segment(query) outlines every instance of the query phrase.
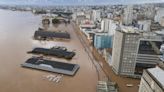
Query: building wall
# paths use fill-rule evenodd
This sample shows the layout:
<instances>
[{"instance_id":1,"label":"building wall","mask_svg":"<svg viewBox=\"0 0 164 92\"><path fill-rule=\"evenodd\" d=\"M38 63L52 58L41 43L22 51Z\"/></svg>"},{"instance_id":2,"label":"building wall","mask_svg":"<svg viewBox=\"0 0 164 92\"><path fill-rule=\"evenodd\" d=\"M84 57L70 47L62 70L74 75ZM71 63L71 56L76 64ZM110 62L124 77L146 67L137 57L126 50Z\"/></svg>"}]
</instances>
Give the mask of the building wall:
<instances>
[{"instance_id":1,"label":"building wall","mask_svg":"<svg viewBox=\"0 0 164 92\"><path fill-rule=\"evenodd\" d=\"M139 92L163 92L164 90L161 89L155 80L154 80L152 75L151 75L146 71L144 71L141 79L139 90Z\"/></svg>"},{"instance_id":2,"label":"building wall","mask_svg":"<svg viewBox=\"0 0 164 92\"><path fill-rule=\"evenodd\" d=\"M164 26L164 16L163 16L160 21L160 24L163 28Z\"/></svg>"},{"instance_id":3,"label":"building wall","mask_svg":"<svg viewBox=\"0 0 164 92\"><path fill-rule=\"evenodd\" d=\"M124 34L125 37L124 38L123 51L123 55L121 59L121 67L120 72L121 70L120 74L125 75L134 75L136 62L137 53L139 40L138 34Z\"/></svg>"},{"instance_id":4,"label":"building wall","mask_svg":"<svg viewBox=\"0 0 164 92\"><path fill-rule=\"evenodd\" d=\"M122 50L123 38L123 33L116 31L116 35L114 35L113 47L112 56L112 68L116 74L119 74L120 70L120 64L122 55L120 54L122 54Z\"/></svg>"},{"instance_id":5,"label":"building wall","mask_svg":"<svg viewBox=\"0 0 164 92\"><path fill-rule=\"evenodd\" d=\"M80 25L82 21L86 19L86 17L84 16L77 16L76 20L76 24Z\"/></svg>"},{"instance_id":6,"label":"building wall","mask_svg":"<svg viewBox=\"0 0 164 92\"><path fill-rule=\"evenodd\" d=\"M141 20L139 21L138 22L140 31L141 30L146 31L150 31L151 21L152 20Z\"/></svg>"},{"instance_id":7,"label":"building wall","mask_svg":"<svg viewBox=\"0 0 164 92\"><path fill-rule=\"evenodd\" d=\"M128 5L124 10L123 23L123 24L127 25L131 25L132 24L133 16L133 6L132 5Z\"/></svg>"},{"instance_id":8,"label":"building wall","mask_svg":"<svg viewBox=\"0 0 164 92\"><path fill-rule=\"evenodd\" d=\"M154 64L156 64L160 62L159 55L143 54L139 54L139 52L137 56L136 62L141 63ZM144 36L140 38L140 41L156 41L163 42L162 39L162 37L158 36L159 37L154 36L148 37L149 36ZM151 37L152 37L152 38L151 39ZM158 49L158 48L157 47L157 49Z\"/></svg>"},{"instance_id":9,"label":"building wall","mask_svg":"<svg viewBox=\"0 0 164 92\"><path fill-rule=\"evenodd\" d=\"M115 33L116 27L117 29L117 24L119 24L119 23L113 20L110 20L109 23L109 29L108 34L110 35L114 35Z\"/></svg>"},{"instance_id":10,"label":"building wall","mask_svg":"<svg viewBox=\"0 0 164 92\"><path fill-rule=\"evenodd\" d=\"M118 31L117 30L114 36L113 46L112 57L112 65L113 69L116 73L117 74L123 75L131 77L139 77L142 75L136 74L135 73L136 63L145 63L145 60L147 64L158 64L156 63L160 60L156 60L159 59L158 55L150 55L142 54L138 54L139 44L140 44L140 40L142 40L155 41L153 40L161 41L160 39L156 39L161 37L154 38L154 35L153 38L149 37L151 39L147 39L147 38L146 36L142 37L142 35L137 33L126 33Z\"/></svg>"},{"instance_id":11,"label":"building wall","mask_svg":"<svg viewBox=\"0 0 164 92\"><path fill-rule=\"evenodd\" d=\"M93 21L98 21L96 20L100 21L101 19L101 11L99 10L93 10L92 17L93 15Z\"/></svg>"},{"instance_id":12,"label":"building wall","mask_svg":"<svg viewBox=\"0 0 164 92\"><path fill-rule=\"evenodd\" d=\"M160 22L161 19L164 15L163 16L164 12L164 8L159 8L157 11L156 15L155 16L155 22Z\"/></svg>"},{"instance_id":13,"label":"building wall","mask_svg":"<svg viewBox=\"0 0 164 92\"><path fill-rule=\"evenodd\" d=\"M101 35L95 34L94 41L94 46L99 49L110 48L112 48L112 36L111 36L104 34L105 35L99 34Z\"/></svg>"},{"instance_id":14,"label":"building wall","mask_svg":"<svg viewBox=\"0 0 164 92\"><path fill-rule=\"evenodd\" d=\"M109 24L110 20L108 19L103 19L101 22L101 30L104 32L108 32L109 30Z\"/></svg>"},{"instance_id":15,"label":"building wall","mask_svg":"<svg viewBox=\"0 0 164 92\"><path fill-rule=\"evenodd\" d=\"M153 20L156 14L155 7L153 4L149 4L148 6L147 4L147 8L145 12L144 11L146 18Z\"/></svg>"},{"instance_id":16,"label":"building wall","mask_svg":"<svg viewBox=\"0 0 164 92\"><path fill-rule=\"evenodd\" d=\"M126 75L133 76L135 71L136 60L137 54L138 46L137 46L139 42L139 38L138 36L140 35L136 34L124 34L124 42L123 42L124 44L122 46L123 50L122 51L121 63L120 61L121 65L120 72L121 75Z\"/></svg>"},{"instance_id":17,"label":"building wall","mask_svg":"<svg viewBox=\"0 0 164 92\"><path fill-rule=\"evenodd\" d=\"M115 21L110 19L103 19L101 22L101 30L102 32L106 32L110 35L114 35L116 27L118 27L115 25L119 24Z\"/></svg>"},{"instance_id":18,"label":"building wall","mask_svg":"<svg viewBox=\"0 0 164 92\"><path fill-rule=\"evenodd\" d=\"M141 77L140 87L139 88L139 92L153 92L149 87L149 86L143 77L142 79Z\"/></svg>"}]
</instances>

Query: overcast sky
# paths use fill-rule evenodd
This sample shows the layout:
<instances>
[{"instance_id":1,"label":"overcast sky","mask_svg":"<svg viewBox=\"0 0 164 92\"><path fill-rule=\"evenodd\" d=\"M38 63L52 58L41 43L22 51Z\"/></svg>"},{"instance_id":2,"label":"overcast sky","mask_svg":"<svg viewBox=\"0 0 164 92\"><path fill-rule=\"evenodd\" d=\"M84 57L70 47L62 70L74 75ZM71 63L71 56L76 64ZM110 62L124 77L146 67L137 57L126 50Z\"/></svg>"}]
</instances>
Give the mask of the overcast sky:
<instances>
[{"instance_id":1,"label":"overcast sky","mask_svg":"<svg viewBox=\"0 0 164 92\"><path fill-rule=\"evenodd\" d=\"M10 4L25 5L33 5L31 4L40 5L98 5L107 4L105 5L110 4L131 4L136 3L134 4L139 3L157 3L164 2L164 0L0 0L0 4Z\"/></svg>"}]
</instances>

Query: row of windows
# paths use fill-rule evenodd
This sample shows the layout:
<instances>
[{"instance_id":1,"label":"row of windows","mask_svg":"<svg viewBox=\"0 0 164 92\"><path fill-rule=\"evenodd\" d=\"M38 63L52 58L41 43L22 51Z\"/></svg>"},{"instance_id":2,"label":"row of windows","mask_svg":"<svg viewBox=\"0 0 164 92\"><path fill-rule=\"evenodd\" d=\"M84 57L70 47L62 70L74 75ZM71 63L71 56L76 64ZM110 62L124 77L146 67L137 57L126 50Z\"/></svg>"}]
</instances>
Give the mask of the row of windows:
<instances>
[{"instance_id":1,"label":"row of windows","mask_svg":"<svg viewBox=\"0 0 164 92\"><path fill-rule=\"evenodd\" d=\"M133 45L130 41L130 43L126 43L124 44L124 48L129 47L134 48L138 47L136 43L135 45L133 42Z\"/></svg>"},{"instance_id":2,"label":"row of windows","mask_svg":"<svg viewBox=\"0 0 164 92\"><path fill-rule=\"evenodd\" d=\"M134 66L134 63L136 62L129 60L131 61L127 61L129 62L123 60L122 65L123 66L125 67Z\"/></svg>"},{"instance_id":3,"label":"row of windows","mask_svg":"<svg viewBox=\"0 0 164 92\"><path fill-rule=\"evenodd\" d=\"M125 41L125 44L137 44L138 42L134 40L130 41Z\"/></svg>"},{"instance_id":4,"label":"row of windows","mask_svg":"<svg viewBox=\"0 0 164 92\"><path fill-rule=\"evenodd\" d=\"M135 62L135 58L131 57L130 58L126 57L127 58L123 58L122 62L131 63Z\"/></svg>"},{"instance_id":5,"label":"row of windows","mask_svg":"<svg viewBox=\"0 0 164 92\"><path fill-rule=\"evenodd\" d=\"M127 72L125 73L129 72L127 73L133 73L135 71L132 69L127 69L124 68L123 67L122 72Z\"/></svg>"},{"instance_id":6,"label":"row of windows","mask_svg":"<svg viewBox=\"0 0 164 92\"><path fill-rule=\"evenodd\" d=\"M133 53L136 52L136 48L126 47L125 49L124 47L124 52L132 53L133 51Z\"/></svg>"},{"instance_id":7,"label":"row of windows","mask_svg":"<svg viewBox=\"0 0 164 92\"><path fill-rule=\"evenodd\" d=\"M129 58L127 59L131 58L135 58L136 57L136 53L129 53L125 52L123 55L123 58Z\"/></svg>"}]
</instances>

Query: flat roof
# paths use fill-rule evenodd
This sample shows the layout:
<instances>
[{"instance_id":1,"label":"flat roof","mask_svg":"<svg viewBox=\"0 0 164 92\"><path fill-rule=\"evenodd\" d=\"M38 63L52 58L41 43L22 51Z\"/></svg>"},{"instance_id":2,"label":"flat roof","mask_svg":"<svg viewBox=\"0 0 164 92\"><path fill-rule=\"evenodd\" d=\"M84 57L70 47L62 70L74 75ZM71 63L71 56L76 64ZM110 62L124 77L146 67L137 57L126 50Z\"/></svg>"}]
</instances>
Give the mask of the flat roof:
<instances>
[{"instance_id":1,"label":"flat roof","mask_svg":"<svg viewBox=\"0 0 164 92\"><path fill-rule=\"evenodd\" d=\"M142 31L134 27L130 26L120 26L115 29L125 33L132 33L139 34L141 31L142 33Z\"/></svg>"},{"instance_id":2,"label":"flat roof","mask_svg":"<svg viewBox=\"0 0 164 92\"><path fill-rule=\"evenodd\" d=\"M40 58L36 57L31 57L33 58L29 58L25 63L21 64L22 67L25 67L35 69L47 71L51 72L60 73L68 75L74 75L76 72L80 67L79 65L75 64L61 62L57 61L53 61Z\"/></svg>"},{"instance_id":3,"label":"flat roof","mask_svg":"<svg viewBox=\"0 0 164 92\"><path fill-rule=\"evenodd\" d=\"M164 89L164 70L158 67L153 68L147 69L148 72L151 73L152 77L153 77L157 80L158 84L159 82Z\"/></svg>"},{"instance_id":4,"label":"flat roof","mask_svg":"<svg viewBox=\"0 0 164 92\"><path fill-rule=\"evenodd\" d=\"M164 35L164 29L160 31L155 31L156 34L160 35Z\"/></svg>"},{"instance_id":5,"label":"flat roof","mask_svg":"<svg viewBox=\"0 0 164 92\"><path fill-rule=\"evenodd\" d=\"M55 32L49 31L37 30L39 31L35 31L34 36L35 39L39 38L37 37L46 38L59 38L70 39L70 34L66 32Z\"/></svg>"},{"instance_id":6,"label":"flat roof","mask_svg":"<svg viewBox=\"0 0 164 92\"><path fill-rule=\"evenodd\" d=\"M164 29L157 31L146 31L146 32L135 27L131 26L119 26L121 27L117 27L117 29L115 30L117 30L124 33L135 34L133 33L138 34L142 34L146 36L163 36L164 34Z\"/></svg>"},{"instance_id":7,"label":"flat roof","mask_svg":"<svg viewBox=\"0 0 164 92\"><path fill-rule=\"evenodd\" d=\"M48 49L46 48L42 48L39 47L35 48L31 51L27 53L37 54L41 54L46 55L55 56L59 58L71 59L75 56L75 52L71 51L67 51L67 49L63 49L59 47L57 48L53 47Z\"/></svg>"}]
</instances>

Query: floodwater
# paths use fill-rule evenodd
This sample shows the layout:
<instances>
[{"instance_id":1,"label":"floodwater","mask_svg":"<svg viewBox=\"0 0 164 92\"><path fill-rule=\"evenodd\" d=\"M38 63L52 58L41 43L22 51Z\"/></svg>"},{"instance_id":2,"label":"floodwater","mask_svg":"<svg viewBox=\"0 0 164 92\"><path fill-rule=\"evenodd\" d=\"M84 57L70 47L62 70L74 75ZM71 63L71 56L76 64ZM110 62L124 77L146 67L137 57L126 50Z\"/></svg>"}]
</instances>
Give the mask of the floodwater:
<instances>
[{"instance_id":1,"label":"floodwater","mask_svg":"<svg viewBox=\"0 0 164 92\"><path fill-rule=\"evenodd\" d=\"M68 42L55 41L43 42L37 41L32 38L33 34L36 29L41 26L41 16L33 15L32 13L28 12L9 11L7 10L0 10L0 92L96 92L97 76L96 71L93 65L85 51L77 36L74 32L74 28L70 25L64 26L66 25L59 25L57 29L64 30L68 31L71 35L71 40ZM57 60L64 62L75 63L80 65L80 69L79 70L76 74L75 76L68 76L64 75L63 78L60 83L57 84L53 82L51 82L47 80L43 80L42 76L48 75L53 73L23 68L19 65L23 63L31 56L33 56L28 54L25 52L32 50L32 48L37 47L46 47L57 46L64 46L68 48L70 50L75 50L77 54L76 55L73 59L74 60L69 61L62 59L52 58L50 59Z\"/></svg>"}]
</instances>

